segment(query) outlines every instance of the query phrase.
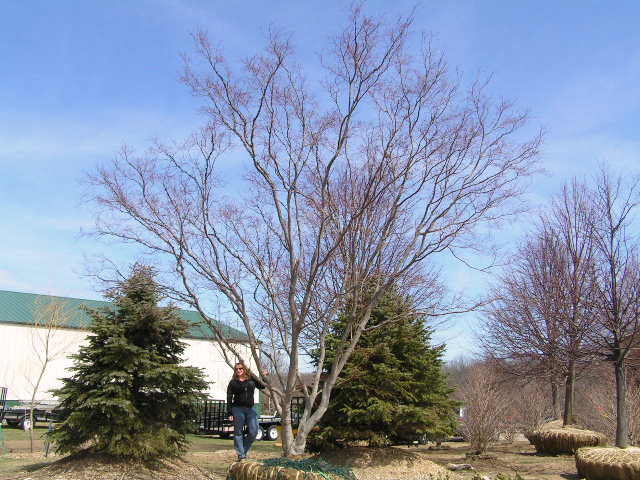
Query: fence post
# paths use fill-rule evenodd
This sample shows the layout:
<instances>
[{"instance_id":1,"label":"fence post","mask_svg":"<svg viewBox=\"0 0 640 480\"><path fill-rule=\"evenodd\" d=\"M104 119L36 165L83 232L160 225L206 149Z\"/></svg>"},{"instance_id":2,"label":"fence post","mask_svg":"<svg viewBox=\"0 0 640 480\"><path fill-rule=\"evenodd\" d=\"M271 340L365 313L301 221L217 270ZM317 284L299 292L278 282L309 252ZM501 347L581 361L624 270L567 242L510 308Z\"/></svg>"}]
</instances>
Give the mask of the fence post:
<instances>
[{"instance_id":1,"label":"fence post","mask_svg":"<svg viewBox=\"0 0 640 480\"><path fill-rule=\"evenodd\" d=\"M2 424L5 412L6 399L7 393L7 387L0 387L0 437L2 445L3 455L6 455L6 451L4 437L2 428Z\"/></svg>"},{"instance_id":2,"label":"fence post","mask_svg":"<svg viewBox=\"0 0 640 480\"><path fill-rule=\"evenodd\" d=\"M47 439L44 444L45 457L49 457L48 456L50 445L50 441L48 436ZM49 418L48 432L49 434L52 430L52 424L53 420Z\"/></svg>"}]
</instances>

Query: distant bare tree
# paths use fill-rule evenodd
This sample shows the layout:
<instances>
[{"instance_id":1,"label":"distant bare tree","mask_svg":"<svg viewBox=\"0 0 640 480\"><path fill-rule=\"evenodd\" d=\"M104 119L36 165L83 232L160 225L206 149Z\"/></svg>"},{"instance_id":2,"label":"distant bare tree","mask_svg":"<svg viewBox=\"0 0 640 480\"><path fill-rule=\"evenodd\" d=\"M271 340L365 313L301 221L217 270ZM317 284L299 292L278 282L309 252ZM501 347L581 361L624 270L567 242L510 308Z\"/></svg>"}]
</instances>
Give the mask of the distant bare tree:
<instances>
[{"instance_id":1,"label":"distant bare tree","mask_svg":"<svg viewBox=\"0 0 640 480\"><path fill-rule=\"evenodd\" d=\"M640 259L638 255L638 241L637 228L634 224L640 200L640 179L629 176L614 178L603 165L597 179L591 198L594 204L594 236L597 254L595 295L592 310L596 322L595 327L587 332L590 338L597 346L602 355L613 364L616 382L616 419L616 445L625 448L628 444L628 425L626 397L625 362L630 353L640 342Z\"/></svg>"},{"instance_id":2,"label":"distant bare tree","mask_svg":"<svg viewBox=\"0 0 640 480\"><path fill-rule=\"evenodd\" d=\"M592 214L586 187L575 180L565 187L519 249L514 264L506 268L493 291L494 301L487 310L480 340L487 355L497 360L497 365L515 376L524 377L546 378L552 386L553 405L558 406L557 378L565 378L565 398L563 414L565 424L573 423L574 394L576 369L585 366L591 352L585 335L594 319L589 310L594 283L594 252L591 218Z\"/></svg>"},{"instance_id":3,"label":"distant bare tree","mask_svg":"<svg viewBox=\"0 0 640 480\"><path fill-rule=\"evenodd\" d=\"M490 240L480 233L521 210L517 200L534 168L542 135L524 140L518 136L528 114L515 111L511 103L491 101L484 93L486 82L477 80L467 89L450 76L444 56L433 48L427 36L418 46L410 40L411 17L392 22L368 17L357 4L350 12L347 28L334 37L321 59L326 75L320 88L311 86L300 65L295 62L293 45L279 33L271 33L265 51L244 60L239 68L229 63L203 32L194 36L198 63L187 57L183 80L203 102L206 125L181 145L165 145L158 142L145 154L137 155L126 146L112 163L101 167L89 180L98 212L95 233L142 245L174 274L176 283L166 282L174 297L196 308L208 320L214 312L236 316L247 332L253 357L260 371L265 357L279 377L278 383L263 379L283 419L283 444L285 455L302 453L309 432L326 411L333 386L368 323L372 310L393 285L406 291L423 292L422 307L431 318L470 308L455 299L443 303L444 292L434 260L444 251L462 258L467 251L487 250ZM295 437L291 427L290 400L299 387L301 356L311 349L319 352L317 373L304 387L305 408ZM348 297L352 306L344 334L337 347L330 372L322 377L327 330ZM248 167L237 195L225 190L218 165L228 159ZM213 321L212 332L230 353L226 360L232 365L236 346ZM287 357L285 368L273 361L280 353Z\"/></svg>"},{"instance_id":4,"label":"distant bare tree","mask_svg":"<svg viewBox=\"0 0 640 480\"><path fill-rule=\"evenodd\" d=\"M485 311L483 324L481 328L479 340L487 356L495 361L496 369L515 378L516 383L522 383L523 378L544 378L551 386L552 401L555 412L559 411L558 381L562 378L561 333L558 302L560 285L556 273L558 266L558 239L555 232L544 231L534 238L528 238L518 251L516 263L506 268L493 290L492 296L494 300Z\"/></svg>"},{"instance_id":5,"label":"distant bare tree","mask_svg":"<svg viewBox=\"0 0 640 480\"><path fill-rule=\"evenodd\" d=\"M35 300L33 323L30 329L32 350L35 358L35 370L26 377L31 386L31 396L29 404L30 446L31 454L34 450L34 411L40 390L42 380L51 362L63 357L71 350L72 343L69 337L65 337L62 329L69 326L71 315L70 309L62 299L55 297L42 297L38 296Z\"/></svg>"},{"instance_id":6,"label":"distant bare tree","mask_svg":"<svg viewBox=\"0 0 640 480\"><path fill-rule=\"evenodd\" d=\"M454 387L456 391L454 394L460 400L458 393L460 388L473 373L473 364L476 362L462 356L461 356L453 360L445 363L443 369L447 376L450 386Z\"/></svg>"},{"instance_id":7,"label":"distant bare tree","mask_svg":"<svg viewBox=\"0 0 640 480\"><path fill-rule=\"evenodd\" d=\"M510 428L514 433L521 433L526 436L530 435L534 431L538 429L552 418L555 412L548 393L549 385L544 381L532 379L523 383L515 384L511 381L501 383L502 394L509 400L506 409L508 413L507 432Z\"/></svg>"}]
</instances>

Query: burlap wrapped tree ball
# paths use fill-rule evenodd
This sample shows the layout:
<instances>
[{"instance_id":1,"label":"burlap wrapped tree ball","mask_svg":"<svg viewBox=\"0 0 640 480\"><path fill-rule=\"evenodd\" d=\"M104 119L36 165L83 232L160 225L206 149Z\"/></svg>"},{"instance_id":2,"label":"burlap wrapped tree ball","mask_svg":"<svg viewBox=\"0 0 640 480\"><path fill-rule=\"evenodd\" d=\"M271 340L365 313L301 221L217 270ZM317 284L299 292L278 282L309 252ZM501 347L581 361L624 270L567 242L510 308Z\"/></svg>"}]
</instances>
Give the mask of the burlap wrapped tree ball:
<instances>
[{"instance_id":1,"label":"burlap wrapped tree ball","mask_svg":"<svg viewBox=\"0 0 640 480\"><path fill-rule=\"evenodd\" d=\"M227 471L227 480L325 480L329 479L336 480L344 480L341 478L334 478L328 475L312 472L307 472L300 470L278 466L270 467L258 462L246 461L241 461L231 465Z\"/></svg>"},{"instance_id":2,"label":"burlap wrapped tree ball","mask_svg":"<svg viewBox=\"0 0 640 480\"><path fill-rule=\"evenodd\" d=\"M640 448L633 447L622 449L613 447L609 448L595 447L585 447L577 450L575 454L576 467L580 478L585 478L588 480L640 480Z\"/></svg>"},{"instance_id":3,"label":"burlap wrapped tree ball","mask_svg":"<svg viewBox=\"0 0 640 480\"><path fill-rule=\"evenodd\" d=\"M607 442L607 437L603 434L598 432L564 427L566 428L554 428L537 430L528 436L529 441L535 446L537 452L555 454L574 453L578 448L592 446L605 446Z\"/></svg>"}]
</instances>

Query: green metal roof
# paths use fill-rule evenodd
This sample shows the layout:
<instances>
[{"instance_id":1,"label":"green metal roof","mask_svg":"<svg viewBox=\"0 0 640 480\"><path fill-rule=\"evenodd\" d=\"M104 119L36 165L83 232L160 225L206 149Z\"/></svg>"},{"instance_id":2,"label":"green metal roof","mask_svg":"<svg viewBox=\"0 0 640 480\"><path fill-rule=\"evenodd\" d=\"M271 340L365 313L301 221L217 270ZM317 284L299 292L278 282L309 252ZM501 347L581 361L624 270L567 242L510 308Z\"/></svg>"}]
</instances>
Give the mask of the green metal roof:
<instances>
[{"instance_id":1,"label":"green metal roof","mask_svg":"<svg viewBox=\"0 0 640 480\"><path fill-rule=\"evenodd\" d=\"M70 314L64 325L65 328L88 329L91 319L83 309L78 307L84 306L94 310L112 306L112 302L64 297L60 297L0 290L0 324L32 325L34 321L34 313L36 301L40 302L44 305L48 305L52 301L62 301ZM186 337L198 339L211 339L213 336L210 328L198 311L178 309L177 312L180 317L189 324ZM218 321L222 328L226 338L236 341L247 341L247 335Z\"/></svg>"}]
</instances>

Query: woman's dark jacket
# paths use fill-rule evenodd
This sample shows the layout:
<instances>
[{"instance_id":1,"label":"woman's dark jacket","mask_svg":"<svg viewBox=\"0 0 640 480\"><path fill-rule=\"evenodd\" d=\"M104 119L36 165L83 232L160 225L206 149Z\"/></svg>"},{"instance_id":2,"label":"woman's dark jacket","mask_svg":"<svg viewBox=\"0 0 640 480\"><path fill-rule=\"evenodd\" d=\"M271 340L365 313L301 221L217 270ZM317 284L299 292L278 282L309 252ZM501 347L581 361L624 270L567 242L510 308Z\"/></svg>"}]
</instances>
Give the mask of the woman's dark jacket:
<instances>
[{"instance_id":1,"label":"woman's dark jacket","mask_svg":"<svg viewBox=\"0 0 640 480\"><path fill-rule=\"evenodd\" d=\"M227 415L232 416L232 406L241 407L253 407L254 403L254 389L262 389L265 387L253 379L250 379L242 381L236 379L232 379L229 383L227 390Z\"/></svg>"}]
</instances>

